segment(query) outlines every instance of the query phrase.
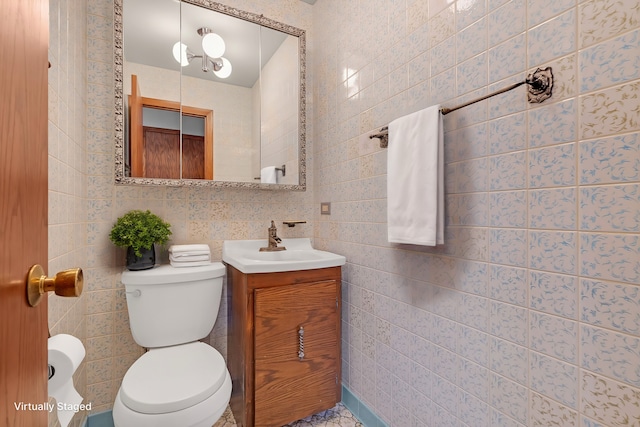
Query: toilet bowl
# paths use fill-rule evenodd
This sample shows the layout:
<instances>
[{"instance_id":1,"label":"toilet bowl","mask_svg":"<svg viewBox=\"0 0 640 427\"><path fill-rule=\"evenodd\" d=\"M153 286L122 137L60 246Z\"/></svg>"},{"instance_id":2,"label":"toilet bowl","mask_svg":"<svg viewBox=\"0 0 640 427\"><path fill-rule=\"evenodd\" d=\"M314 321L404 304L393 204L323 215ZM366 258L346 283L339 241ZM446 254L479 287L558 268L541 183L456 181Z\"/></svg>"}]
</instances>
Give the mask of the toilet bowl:
<instances>
[{"instance_id":1,"label":"toilet bowl","mask_svg":"<svg viewBox=\"0 0 640 427\"><path fill-rule=\"evenodd\" d=\"M231 393L231 379L222 356L212 346L199 342L179 346L150 350L135 362L126 373L114 403L113 414L115 427L173 427L177 426L194 427L211 427L223 414L229 402Z\"/></svg>"},{"instance_id":2,"label":"toilet bowl","mask_svg":"<svg viewBox=\"0 0 640 427\"><path fill-rule=\"evenodd\" d=\"M115 427L211 427L223 414L230 400L231 392L231 379L222 355L211 346L196 340L209 334L217 317L222 291L222 279L225 269L221 263L213 263L207 266L179 268L160 266L150 270L123 273L122 282L126 287L132 333L137 343L150 349L133 363L125 375L113 405L113 418Z\"/></svg>"}]
</instances>

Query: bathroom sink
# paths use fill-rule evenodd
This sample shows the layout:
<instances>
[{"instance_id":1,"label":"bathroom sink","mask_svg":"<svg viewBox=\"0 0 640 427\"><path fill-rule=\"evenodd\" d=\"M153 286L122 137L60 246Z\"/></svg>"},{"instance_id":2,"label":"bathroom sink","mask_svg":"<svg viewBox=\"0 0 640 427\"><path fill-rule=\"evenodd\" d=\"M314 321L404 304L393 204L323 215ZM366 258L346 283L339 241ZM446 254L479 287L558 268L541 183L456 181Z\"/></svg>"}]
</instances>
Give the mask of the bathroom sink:
<instances>
[{"instance_id":1,"label":"bathroom sink","mask_svg":"<svg viewBox=\"0 0 640 427\"><path fill-rule=\"evenodd\" d=\"M284 246L287 250L275 251L260 251L260 248L267 246L267 240L232 240L223 242L222 255L222 260L244 273L263 273L293 271L323 268L345 265L346 257L329 252L314 249L309 238L293 238L291 239L283 239L277 246Z\"/></svg>"}]
</instances>

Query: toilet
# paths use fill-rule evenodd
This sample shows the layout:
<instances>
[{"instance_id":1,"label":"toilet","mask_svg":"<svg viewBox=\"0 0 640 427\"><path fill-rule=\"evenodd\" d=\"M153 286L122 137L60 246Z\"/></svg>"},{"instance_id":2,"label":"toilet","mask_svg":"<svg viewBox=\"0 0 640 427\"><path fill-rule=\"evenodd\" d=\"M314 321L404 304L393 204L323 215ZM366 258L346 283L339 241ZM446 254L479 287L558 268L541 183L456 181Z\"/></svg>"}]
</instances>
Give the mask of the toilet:
<instances>
[{"instance_id":1,"label":"toilet","mask_svg":"<svg viewBox=\"0 0 640 427\"><path fill-rule=\"evenodd\" d=\"M131 329L134 340L140 345L148 349L129 369L124 377L113 406L113 418L115 427L211 427L223 414L230 400L231 392L231 378L222 355L212 347L197 340L208 336L216 320L221 300L225 265L215 262L205 266L175 268L169 265L161 265L149 270L123 272L121 280L125 287Z\"/></svg>"}]
</instances>

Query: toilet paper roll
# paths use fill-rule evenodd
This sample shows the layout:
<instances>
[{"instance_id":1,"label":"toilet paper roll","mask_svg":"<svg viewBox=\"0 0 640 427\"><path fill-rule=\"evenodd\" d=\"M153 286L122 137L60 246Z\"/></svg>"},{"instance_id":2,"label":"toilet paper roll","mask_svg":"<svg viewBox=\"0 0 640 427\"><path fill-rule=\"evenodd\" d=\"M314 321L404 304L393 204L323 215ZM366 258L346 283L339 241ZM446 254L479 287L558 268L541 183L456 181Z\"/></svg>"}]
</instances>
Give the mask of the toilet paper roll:
<instances>
[{"instance_id":1,"label":"toilet paper roll","mask_svg":"<svg viewBox=\"0 0 640 427\"><path fill-rule=\"evenodd\" d=\"M48 394L56 399L58 419L62 427L67 427L73 416L80 409L80 405L83 399L74 387L72 377L85 356L85 349L80 340L73 336L65 334L59 334L48 339L48 363L53 367L53 375L48 381Z\"/></svg>"}]
</instances>

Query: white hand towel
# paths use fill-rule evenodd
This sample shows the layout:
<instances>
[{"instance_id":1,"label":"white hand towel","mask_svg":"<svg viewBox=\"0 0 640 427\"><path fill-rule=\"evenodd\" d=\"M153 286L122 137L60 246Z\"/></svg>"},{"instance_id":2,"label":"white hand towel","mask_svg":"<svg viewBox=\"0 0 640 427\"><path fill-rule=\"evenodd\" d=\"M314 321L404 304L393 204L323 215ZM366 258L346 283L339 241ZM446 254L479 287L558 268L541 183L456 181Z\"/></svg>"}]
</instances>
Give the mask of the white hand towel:
<instances>
[{"instance_id":1,"label":"white hand towel","mask_svg":"<svg viewBox=\"0 0 640 427\"><path fill-rule=\"evenodd\" d=\"M170 265L175 268L188 267L201 266L208 265L212 262L210 261L188 261L184 262L170 261Z\"/></svg>"},{"instance_id":2,"label":"white hand towel","mask_svg":"<svg viewBox=\"0 0 640 427\"><path fill-rule=\"evenodd\" d=\"M171 245L169 248L169 253L177 254L180 253L186 253L191 252L200 254L203 253L210 253L210 247L206 244L187 244L185 245Z\"/></svg>"},{"instance_id":3,"label":"white hand towel","mask_svg":"<svg viewBox=\"0 0 640 427\"><path fill-rule=\"evenodd\" d=\"M210 261L210 254L206 253L208 254L191 255L177 254L178 255L170 254L169 257L170 261L182 262L205 261Z\"/></svg>"},{"instance_id":4,"label":"white hand towel","mask_svg":"<svg viewBox=\"0 0 640 427\"><path fill-rule=\"evenodd\" d=\"M261 183L267 183L276 184L277 182L277 171L275 166L268 166L261 169Z\"/></svg>"},{"instance_id":5,"label":"white hand towel","mask_svg":"<svg viewBox=\"0 0 640 427\"><path fill-rule=\"evenodd\" d=\"M444 243L444 168L443 121L439 105L435 105L392 121L389 125L389 142L387 168L387 198L388 242L397 243L432 246Z\"/></svg>"}]
</instances>

